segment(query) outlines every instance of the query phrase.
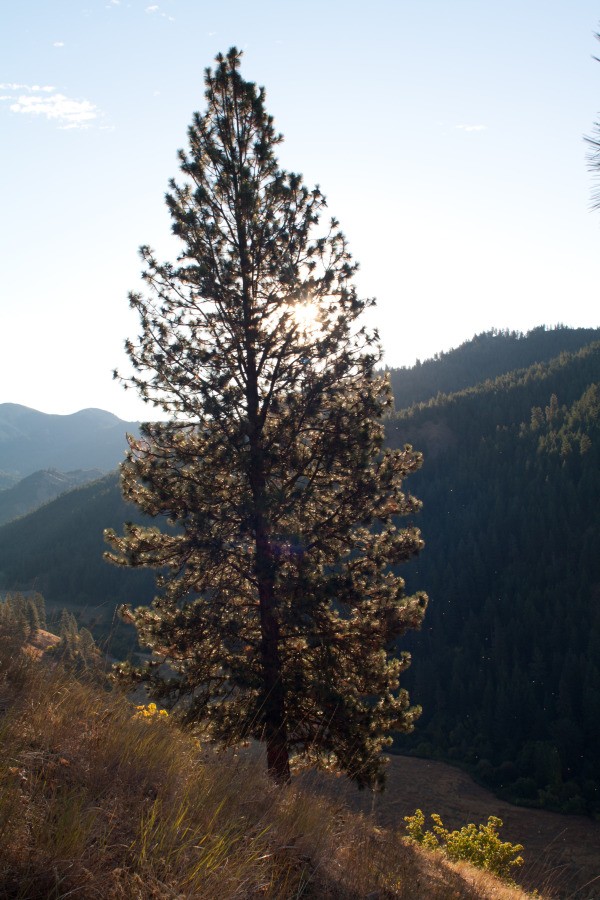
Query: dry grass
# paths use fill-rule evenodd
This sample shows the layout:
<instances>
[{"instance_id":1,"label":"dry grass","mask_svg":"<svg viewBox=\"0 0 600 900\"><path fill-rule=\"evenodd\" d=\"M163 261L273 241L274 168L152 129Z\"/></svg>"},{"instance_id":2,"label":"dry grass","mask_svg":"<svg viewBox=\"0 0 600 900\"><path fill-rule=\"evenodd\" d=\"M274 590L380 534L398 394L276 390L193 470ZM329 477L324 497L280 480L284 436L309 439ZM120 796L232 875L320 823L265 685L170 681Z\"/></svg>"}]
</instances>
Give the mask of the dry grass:
<instances>
[{"instance_id":1,"label":"dry grass","mask_svg":"<svg viewBox=\"0 0 600 900\"><path fill-rule=\"evenodd\" d=\"M24 656L0 662L0 750L0 897L18 900L81 898L109 900L188 898L229 900L235 898L314 898L334 900L389 898L445 900L456 898L515 900L526 895L466 865L456 865L403 841L390 830L375 827L372 820L304 786L275 789L252 754L220 754L202 748L167 719L135 717L133 707L125 698L93 685L72 680L62 672Z\"/></svg>"}]
</instances>

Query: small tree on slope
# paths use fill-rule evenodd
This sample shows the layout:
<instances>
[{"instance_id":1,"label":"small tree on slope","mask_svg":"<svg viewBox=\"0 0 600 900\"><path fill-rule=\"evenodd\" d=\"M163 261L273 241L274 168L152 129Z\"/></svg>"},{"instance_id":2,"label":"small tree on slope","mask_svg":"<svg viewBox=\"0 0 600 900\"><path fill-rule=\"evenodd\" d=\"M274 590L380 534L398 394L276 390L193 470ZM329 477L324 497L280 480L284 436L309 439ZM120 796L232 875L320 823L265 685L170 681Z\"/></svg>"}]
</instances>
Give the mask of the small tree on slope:
<instances>
[{"instance_id":1,"label":"small tree on slope","mask_svg":"<svg viewBox=\"0 0 600 900\"><path fill-rule=\"evenodd\" d=\"M404 596L404 583L389 568L416 555L423 544L417 529L397 529L391 517L417 511L419 502L401 491L403 477L418 468L422 459L411 449L382 453L382 414L391 402L388 385L373 373L380 356L377 339L356 322L371 300L359 300L351 281L356 268L334 219L324 237L312 237L326 202L317 187L309 192L298 175L281 171L273 151L281 140L264 108L264 91L239 76L240 53L234 48L205 74L207 113L195 115L189 131L190 152L179 152L185 184L171 183L166 200L182 250L176 264L159 264L148 246L141 249L150 298L131 293L130 304L141 316L141 337L125 345L135 372L129 380L146 400L172 415L171 421L146 424L122 467L122 493L150 516L169 515L173 530L126 525L124 537L108 531L114 563L157 568L160 593L151 607L124 610L155 657L147 667L128 672L149 685L153 698L180 705L187 723L202 722L216 739L231 744L253 737L266 743L268 771L277 782L289 781L291 756L338 768L363 785L381 781L381 750L393 729L409 731L418 712L399 685L399 676L409 663L408 655L394 652L398 636L421 623L427 596Z\"/></svg>"}]
</instances>

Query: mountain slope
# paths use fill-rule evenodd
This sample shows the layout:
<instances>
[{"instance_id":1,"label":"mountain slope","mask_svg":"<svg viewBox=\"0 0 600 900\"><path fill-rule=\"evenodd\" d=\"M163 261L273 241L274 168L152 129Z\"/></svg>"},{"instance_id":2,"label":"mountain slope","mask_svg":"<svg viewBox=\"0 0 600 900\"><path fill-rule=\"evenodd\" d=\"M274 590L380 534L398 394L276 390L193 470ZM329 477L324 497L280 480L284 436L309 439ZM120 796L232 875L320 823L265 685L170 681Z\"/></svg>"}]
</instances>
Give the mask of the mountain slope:
<instances>
[{"instance_id":1,"label":"mountain slope","mask_svg":"<svg viewBox=\"0 0 600 900\"><path fill-rule=\"evenodd\" d=\"M99 469L104 472L114 469L123 458L126 447L126 433L138 434L139 423L124 421L106 411L95 409L85 409L70 415L50 415L17 404L5 403L0 405L0 469L3 473L22 478L38 470L52 468L63 472L87 468Z\"/></svg>"},{"instance_id":2,"label":"mountain slope","mask_svg":"<svg viewBox=\"0 0 600 900\"><path fill-rule=\"evenodd\" d=\"M43 661L27 664L14 652L0 657L3 680L3 705L10 710L0 729L2 824L0 831L0 895L4 898L139 898L162 898L296 900L301 897L323 900L449 900L527 900L523 891L463 862L451 863L442 852L432 852L402 838L405 830L377 827L371 817L355 815L337 796L330 798L315 789L306 777L288 790L277 789L267 777L265 762L253 746L245 751L215 753L211 742L178 728L174 716L161 716L144 707L137 709L120 693L92 683L88 672L84 682Z\"/></svg>"},{"instance_id":3,"label":"mountain slope","mask_svg":"<svg viewBox=\"0 0 600 900\"><path fill-rule=\"evenodd\" d=\"M149 603L154 593L154 575L148 571L120 569L104 561L103 552L107 549L103 539L103 530L109 526L121 531L125 521L145 521L136 508L124 502L120 493L117 473L112 473L98 481L65 494L27 516L0 527L0 590L36 590L44 595L49 612L66 607L76 611L98 639L105 639L112 626L116 606L123 602ZM112 651L116 656L118 648L113 645Z\"/></svg>"},{"instance_id":4,"label":"mountain slope","mask_svg":"<svg viewBox=\"0 0 600 900\"><path fill-rule=\"evenodd\" d=\"M27 514L60 495L101 477L103 473L98 469L84 470L62 473L52 468L35 472L27 476L12 487L0 491L0 525Z\"/></svg>"},{"instance_id":5,"label":"mountain slope","mask_svg":"<svg viewBox=\"0 0 600 900\"><path fill-rule=\"evenodd\" d=\"M422 633L406 638L415 660L405 683L424 711L414 736L397 741L401 749L467 764L485 783L520 801L568 811L600 810L600 525L597 511L600 498L600 342L573 354L562 354L558 359L401 412L389 425L391 443L413 442L425 450L425 464L409 487L424 503L418 520L427 544L422 556L404 569L411 591L416 585L429 591L431 601Z\"/></svg>"},{"instance_id":6,"label":"mountain slope","mask_svg":"<svg viewBox=\"0 0 600 900\"><path fill-rule=\"evenodd\" d=\"M508 372L549 361L563 352L576 352L589 343L600 340L600 329L585 328L573 329L560 326L549 329L541 325L525 334L519 332L494 330L476 335L457 348L439 354L412 367L388 369L397 410L434 398L438 393L454 393L497 377Z\"/></svg>"}]
</instances>

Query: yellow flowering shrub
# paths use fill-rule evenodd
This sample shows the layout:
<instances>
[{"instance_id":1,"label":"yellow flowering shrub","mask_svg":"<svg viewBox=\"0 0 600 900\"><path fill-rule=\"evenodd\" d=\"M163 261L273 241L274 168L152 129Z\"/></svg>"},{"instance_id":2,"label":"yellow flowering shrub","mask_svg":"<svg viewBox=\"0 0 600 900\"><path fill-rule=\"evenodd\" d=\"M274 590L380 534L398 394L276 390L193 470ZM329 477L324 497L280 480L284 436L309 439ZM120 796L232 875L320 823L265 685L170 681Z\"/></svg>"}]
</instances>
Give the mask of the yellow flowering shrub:
<instances>
[{"instance_id":1,"label":"yellow flowering shrub","mask_svg":"<svg viewBox=\"0 0 600 900\"><path fill-rule=\"evenodd\" d=\"M504 823L497 816L490 816L486 825L469 824L458 830L448 831L444 826L439 814L432 814L431 818L434 823L433 829L424 831L425 817L421 810L417 809L414 815L404 817L408 838L432 850L441 850L452 861L467 861L479 868L486 870L506 880L510 880L511 870L523 864L523 858L519 854L523 849L522 845L501 841L498 832Z\"/></svg>"},{"instance_id":2,"label":"yellow flowering shrub","mask_svg":"<svg viewBox=\"0 0 600 900\"><path fill-rule=\"evenodd\" d=\"M162 718L168 718L168 712L163 709L158 710L156 703L153 702L146 705L138 705L135 707L136 711L134 715L136 719L154 720Z\"/></svg>"}]
</instances>

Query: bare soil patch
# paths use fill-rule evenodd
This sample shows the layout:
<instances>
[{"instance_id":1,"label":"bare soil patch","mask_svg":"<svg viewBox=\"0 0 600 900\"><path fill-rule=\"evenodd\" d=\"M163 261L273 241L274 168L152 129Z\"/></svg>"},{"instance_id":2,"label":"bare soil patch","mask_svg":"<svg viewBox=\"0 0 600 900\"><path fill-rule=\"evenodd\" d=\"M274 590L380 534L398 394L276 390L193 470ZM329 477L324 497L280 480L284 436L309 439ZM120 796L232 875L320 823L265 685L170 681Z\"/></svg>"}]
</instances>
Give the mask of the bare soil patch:
<instances>
[{"instance_id":1,"label":"bare soil patch","mask_svg":"<svg viewBox=\"0 0 600 900\"><path fill-rule=\"evenodd\" d=\"M60 643L60 637L42 629L37 629L35 633L30 638L24 649L33 659L41 659L45 652Z\"/></svg>"}]
</instances>

